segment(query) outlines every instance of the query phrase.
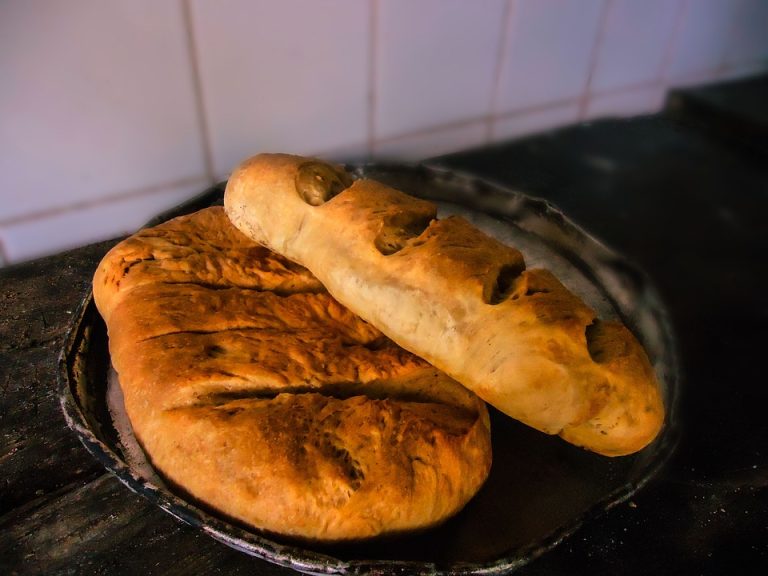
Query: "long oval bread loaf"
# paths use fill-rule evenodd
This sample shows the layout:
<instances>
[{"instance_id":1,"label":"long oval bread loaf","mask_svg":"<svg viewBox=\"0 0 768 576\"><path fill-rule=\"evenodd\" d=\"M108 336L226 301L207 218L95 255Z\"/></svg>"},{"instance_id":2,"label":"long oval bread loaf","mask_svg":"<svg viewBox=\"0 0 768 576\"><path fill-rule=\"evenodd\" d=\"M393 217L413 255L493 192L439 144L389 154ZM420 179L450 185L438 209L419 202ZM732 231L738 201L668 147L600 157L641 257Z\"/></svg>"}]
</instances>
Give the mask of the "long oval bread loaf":
<instances>
[{"instance_id":1,"label":"long oval bread loaf","mask_svg":"<svg viewBox=\"0 0 768 576\"><path fill-rule=\"evenodd\" d=\"M340 168L313 159L279 154L262 154L243 162L229 179L225 195L225 209L231 221L249 237L309 269L338 301L372 324L397 343L441 369L506 414L544 432L558 435L572 443L605 455L624 455L640 450L656 437L664 421L664 408L657 380L644 349L626 327L616 322L600 321L593 311L545 269L526 269L522 253L484 234L459 217L436 219L436 206L366 178L354 181Z\"/></svg>"}]
</instances>

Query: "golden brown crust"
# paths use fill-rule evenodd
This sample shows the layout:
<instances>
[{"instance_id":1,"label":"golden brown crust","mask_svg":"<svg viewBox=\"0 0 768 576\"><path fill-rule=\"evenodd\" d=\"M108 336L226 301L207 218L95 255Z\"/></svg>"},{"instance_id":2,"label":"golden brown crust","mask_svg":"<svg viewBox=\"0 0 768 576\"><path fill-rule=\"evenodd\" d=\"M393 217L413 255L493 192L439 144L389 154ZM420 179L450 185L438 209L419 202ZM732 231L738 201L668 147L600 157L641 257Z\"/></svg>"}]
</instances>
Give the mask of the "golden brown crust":
<instances>
[{"instance_id":1,"label":"golden brown crust","mask_svg":"<svg viewBox=\"0 0 768 576\"><path fill-rule=\"evenodd\" d=\"M306 270L248 240L230 224L221 208L211 208L138 233L114 248L103 260L93 282L97 305L107 321L111 357L123 389L126 407L134 432L155 466L169 482L220 513L264 530L312 540L348 540L431 526L453 515L476 493L488 474L491 458L488 413L478 398L422 360L392 343L378 330L337 303Z\"/></svg>"},{"instance_id":2,"label":"golden brown crust","mask_svg":"<svg viewBox=\"0 0 768 576\"><path fill-rule=\"evenodd\" d=\"M256 244L236 229L221 225L222 208L215 208L190 215L182 216L128 238L113 248L102 261L96 271L93 284L94 299L101 313L107 320L116 303L135 287L145 284L194 284L214 288L229 288L233 287L273 291L281 293L324 291L322 285L305 269Z\"/></svg>"},{"instance_id":3,"label":"golden brown crust","mask_svg":"<svg viewBox=\"0 0 768 576\"><path fill-rule=\"evenodd\" d=\"M459 216L435 221L435 206L370 180L358 180L318 205L308 205L296 189L296 182L308 160L301 157L265 154L248 159L231 176L225 194L225 210L234 224L253 239L310 269L336 299L398 343L452 376L505 413L536 428L602 454L620 455L638 451L654 439L663 424L664 410L657 380L643 349L631 333L619 324L599 324L595 313L546 270L526 270L521 254L480 232Z\"/></svg>"},{"instance_id":4,"label":"golden brown crust","mask_svg":"<svg viewBox=\"0 0 768 576\"><path fill-rule=\"evenodd\" d=\"M182 480L186 489L208 502L219 502L223 511L253 525L296 536L325 539L362 538L427 526L456 512L456 499L466 501L473 495L479 472L472 466L485 457L472 432L478 415L445 405L369 399L363 396L340 399L319 394L281 394L271 399L236 400L214 406L197 405L163 412L161 424L165 430L181 430L181 434L172 439L163 434L153 447L156 458L173 462L172 480ZM216 454L209 467L213 476L227 480L212 482L200 472L199 453ZM462 472L474 475L473 482L461 476ZM237 509L226 508L233 500L238 503ZM237 450L230 447L237 440Z\"/></svg>"}]
</instances>

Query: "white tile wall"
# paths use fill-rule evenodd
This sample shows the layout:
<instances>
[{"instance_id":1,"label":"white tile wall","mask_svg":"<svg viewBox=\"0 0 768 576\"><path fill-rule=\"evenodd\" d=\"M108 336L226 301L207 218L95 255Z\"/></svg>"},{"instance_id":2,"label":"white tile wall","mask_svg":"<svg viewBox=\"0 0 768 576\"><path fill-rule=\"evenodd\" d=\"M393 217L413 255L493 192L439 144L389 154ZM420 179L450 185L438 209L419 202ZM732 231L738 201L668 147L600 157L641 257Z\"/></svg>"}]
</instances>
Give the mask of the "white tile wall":
<instances>
[{"instance_id":1,"label":"white tile wall","mask_svg":"<svg viewBox=\"0 0 768 576\"><path fill-rule=\"evenodd\" d=\"M104 239L116 237L135 231L157 214L179 204L205 189L207 183L204 178L190 180L172 187L159 190L151 190L110 201L85 203L68 210L58 212L42 217L24 220L0 229L0 237L7 258L13 262L29 259L49 253L52 245L59 250L64 250Z\"/></svg>"},{"instance_id":2,"label":"white tile wall","mask_svg":"<svg viewBox=\"0 0 768 576\"><path fill-rule=\"evenodd\" d=\"M768 60L756 61L729 65L716 72L715 79L722 82L741 79L756 75L765 74L768 69Z\"/></svg>"},{"instance_id":3,"label":"white tile wall","mask_svg":"<svg viewBox=\"0 0 768 576\"><path fill-rule=\"evenodd\" d=\"M607 7L605 26L599 44L595 68L591 81L590 89L595 92L601 92L619 89L623 87L653 83L660 78L669 51L676 25L684 7L682 0L613 0Z\"/></svg>"},{"instance_id":4,"label":"white tile wall","mask_svg":"<svg viewBox=\"0 0 768 576\"><path fill-rule=\"evenodd\" d=\"M378 22L375 61L375 126L377 138L388 138L453 122L487 116L489 112L503 27L504 0L485 0L480 8L476 0L385 0L378 3Z\"/></svg>"},{"instance_id":5,"label":"white tile wall","mask_svg":"<svg viewBox=\"0 0 768 576\"><path fill-rule=\"evenodd\" d=\"M661 85L651 85L622 91L615 91L595 95L589 99L583 115L583 119L592 119L610 117L622 117L654 113L662 108L666 91Z\"/></svg>"},{"instance_id":6,"label":"white tile wall","mask_svg":"<svg viewBox=\"0 0 768 576\"><path fill-rule=\"evenodd\" d=\"M500 114L545 104L565 101L580 98L586 87L606 0L517 0L512 2L506 44L503 56L496 110Z\"/></svg>"},{"instance_id":7,"label":"white tile wall","mask_svg":"<svg viewBox=\"0 0 768 576\"><path fill-rule=\"evenodd\" d=\"M654 112L661 107L668 87L698 84L768 71L768 0L301 0L187 0L104 2L93 0L3 0L0 11L0 266L134 230L154 213L200 191L248 155L264 150L315 154L334 160L396 158L410 161L547 130L586 119Z\"/></svg>"},{"instance_id":8,"label":"white tile wall","mask_svg":"<svg viewBox=\"0 0 768 576\"><path fill-rule=\"evenodd\" d=\"M695 73L691 73L673 77L669 77L665 82L665 86L668 88L687 88L709 84L714 81L719 80L722 74L722 70L718 69L714 70L705 70Z\"/></svg>"},{"instance_id":9,"label":"white tile wall","mask_svg":"<svg viewBox=\"0 0 768 576\"><path fill-rule=\"evenodd\" d=\"M765 64L768 59L768 3L764 0L735 0L733 10L731 36L725 50L724 63L727 66L761 62Z\"/></svg>"},{"instance_id":10,"label":"white tile wall","mask_svg":"<svg viewBox=\"0 0 768 576\"><path fill-rule=\"evenodd\" d=\"M674 78L682 78L695 75L705 71L717 69L723 64L728 42L733 28L733 12L738 6L737 2L718 0L686 0L686 12L671 62L670 75Z\"/></svg>"},{"instance_id":11,"label":"white tile wall","mask_svg":"<svg viewBox=\"0 0 768 576\"><path fill-rule=\"evenodd\" d=\"M374 146L374 154L377 159L386 160L394 160L415 161L432 156L446 154L463 149L480 146L488 141L488 127L486 121L475 121L446 127L430 131L421 132L394 139L377 142Z\"/></svg>"},{"instance_id":12,"label":"white tile wall","mask_svg":"<svg viewBox=\"0 0 768 576\"><path fill-rule=\"evenodd\" d=\"M205 174L202 152L202 141L194 105L194 94L179 3L144 0L117 3L87 0L24 2L18 0L0 3L0 207L0 222L84 201Z\"/></svg>"},{"instance_id":13,"label":"white tile wall","mask_svg":"<svg viewBox=\"0 0 768 576\"><path fill-rule=\"evenodd\" d=\"M226 175L243 158L256 152L275 150L305 154L311 154L355 143L366 144L368 120L369 3L356 0L227 0L223 2L196 1L192 2L192 21L215 174L220 177Z\"/></svg>"},{"instance_id":14,"label":"white tile wall","mask_svg":"<svg viewBox=\"0 0 768 576\"><path fill-rule=\"evenodd\" d=\"M494 121L492 131L492 141L502 141L544 132L562 126L573 124L579 119L580 108L579 103L574 101L565 104L548 106L537 109L524 111L501 117Z\"/></svg>"}]
</instances>

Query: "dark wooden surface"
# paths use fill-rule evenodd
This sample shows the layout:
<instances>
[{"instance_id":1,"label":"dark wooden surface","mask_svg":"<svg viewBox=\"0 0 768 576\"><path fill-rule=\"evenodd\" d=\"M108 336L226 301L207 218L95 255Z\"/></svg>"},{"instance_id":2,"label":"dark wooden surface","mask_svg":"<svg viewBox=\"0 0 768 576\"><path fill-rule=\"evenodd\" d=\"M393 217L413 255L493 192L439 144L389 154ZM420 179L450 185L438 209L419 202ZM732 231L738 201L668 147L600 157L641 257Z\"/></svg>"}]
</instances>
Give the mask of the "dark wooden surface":
<instances>
[{"instance_id":1,"label":"dark wooden surface","mask_svg":"<svg viewBox=\"0 0 768 576\"><path fill-rule=\"evenodd\" d=\"M673 91L669 96L668 107L669 113L712 133L745 150L764 154L768 152L768 75L740 80L698 88Z\"/></svg>"},{"instance_id":2,"label":"dark wooden surface","mask_svg":"<svg viewBox=\"0 0 768 576\"><path fill-rule=\"evenodd\" d=\"M765 573L768 568L768 386L763 368L768 310L764 296L768 258L768 164L718 139L666 120L653 118L627 122L608 122L574 128L556 134L439 159L439 163L487 177L550 199L578 222L643 267L668 303L679 338L685 377L682 401L683 438L669 465L635 497L589 522L549 553L521 569L518 574L688 574ZM287 574L291 571L243 555L172 518L120 484L91 457L65 423L58 401L55 363L73 312L86 292L95 266L113 242L106 242L0 271L0 574Z\"/></svg>"},{"instance_id":3,"label":"dark wooden surface","mask_svg":"<svg viewBox=\"0 0 768 576\"><path fill-rule=\"evenodd\" d=\"M264 563L255 568L253 560L182 524L127 489L92 458L66 424L60 408L56 379L57 358L73 313L85 295L97 263L114 242L105 242L0 271L0 482L0 574L214 574L293 573Z\"/></svg>"}]
</instances>

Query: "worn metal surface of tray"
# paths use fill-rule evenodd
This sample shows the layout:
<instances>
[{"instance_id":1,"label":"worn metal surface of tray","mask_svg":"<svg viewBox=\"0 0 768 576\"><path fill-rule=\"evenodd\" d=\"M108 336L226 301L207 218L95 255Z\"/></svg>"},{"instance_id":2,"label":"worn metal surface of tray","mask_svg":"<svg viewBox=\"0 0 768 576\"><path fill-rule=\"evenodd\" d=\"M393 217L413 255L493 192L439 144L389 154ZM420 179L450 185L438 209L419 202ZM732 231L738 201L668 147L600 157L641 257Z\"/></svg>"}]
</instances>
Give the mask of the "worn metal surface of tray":
<instances>
[{"instance_id":1,"label":"worn metal surface of tray","mask_svg":"<svg viewBox=\"0 0 768 576\"><path fill-rule=\"evenodd\" d=\"M621 318L645 346L660 380L668 412L666 426L653 444L635 455L609 459L574 447L555 437L543 435L491 409L494 466L484 487L460 513L441 526L416 534L347 545L309 546L237 525L167 488L151 468L138 462L127 421L119 418L114 383L110 385L110 366L106 329L88 293L76 317L59 360L61 403L68 422L89 451L111 472L133 490L176 517L239 550L274 563L312 574L351 574L373 572L381 574L494 574L511 572L570 537L584 522L598 522L610 507L631 497L661 468L674 449L678 438L677 407L680 379L675 341L666 311L653 286L639 269L589 235L549 203L482 180L435 167L392 165L361 165L348 167L355 176L377 179L411 194L438 202L440 216L459 213L487 232L523 251L528 267L547 267L603 317ZM153 219L150 225L221 202L225 185L219 184L191 201Z\"/></svg>"}]
</instances>

